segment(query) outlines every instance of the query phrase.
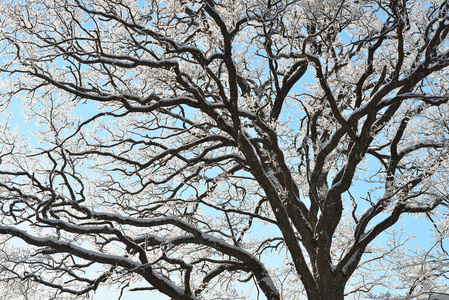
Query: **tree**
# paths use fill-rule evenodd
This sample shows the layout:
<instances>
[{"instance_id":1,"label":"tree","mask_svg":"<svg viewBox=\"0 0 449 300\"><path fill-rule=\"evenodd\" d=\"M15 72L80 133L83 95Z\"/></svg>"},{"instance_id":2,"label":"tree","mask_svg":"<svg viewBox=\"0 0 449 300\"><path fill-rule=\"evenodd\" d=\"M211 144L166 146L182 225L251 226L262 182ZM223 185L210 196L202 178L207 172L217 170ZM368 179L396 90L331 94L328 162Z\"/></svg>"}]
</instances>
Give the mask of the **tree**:
<instances>
[{"instance_id":1,"label":"tree","mask_svg":"<svg viewBox=\"0 0 449 300\"><path fill-rule=\"evenodd\" d=\"M444 247L447 208L449 47L449 1L366 0L254 1L209 0L200 1L48 0L3 1L1 6L2 88L2 107L5 114L21 101L25 116L36 123L31 138L11 129L6 119L2 124L0 164L1 234L11 242L4 252L8 262L2 270L2 279L32 281L58 293L89 296L101 285L115 285L123 289L157 291L174 299L207 299L213 296L236 297L243 292L239 284L251 285L262 299L334 299L370 297L380 293L374 286L394 286L404 282L404 297L415 297L431 292L445 276L447 254ZM390 231L403 215L423 215L435 228L434 248L401 252L406 242ZM10 254L19 239L31 247L20 255ZM389 233L392 237L383 249L372 241ZM134 282L146 282L146 288L132 288Z\"/></svg>"}]
</instances>

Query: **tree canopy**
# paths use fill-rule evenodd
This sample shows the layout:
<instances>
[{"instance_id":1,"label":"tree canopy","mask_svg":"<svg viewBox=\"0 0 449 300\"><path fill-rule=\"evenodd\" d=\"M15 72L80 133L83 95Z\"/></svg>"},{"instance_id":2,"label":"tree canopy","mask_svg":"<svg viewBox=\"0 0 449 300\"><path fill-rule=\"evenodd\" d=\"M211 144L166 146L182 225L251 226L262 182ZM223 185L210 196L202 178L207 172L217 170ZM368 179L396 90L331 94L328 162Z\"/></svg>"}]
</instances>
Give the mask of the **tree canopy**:
<instances>
[{"instance_id":1,"label":"tree canopy","mask_svg":"<svg viewBox=\"0 0 449 300\"><path fill-rule=\"evenodd\" d=\"M0 125L0 233L3 238L0 280L30 298L49 292L55 297L93 297L100 286L115 286L124 291L159 292L173 299L206 299L247 297L265 299L327 299L382 297L413 298L447 290L447 253L443 245L447 234L449 119L449 28L448 1L351 0L201 0L133 1L117 0L2 0L0 7L0 69L2 118ZM422 216L419 222L428 222L434 230L434 240L420 249L407 249L407 237L392 229L405 215ZM29 124L9 115L19 107Z\"/></svg>"}]
</instances>

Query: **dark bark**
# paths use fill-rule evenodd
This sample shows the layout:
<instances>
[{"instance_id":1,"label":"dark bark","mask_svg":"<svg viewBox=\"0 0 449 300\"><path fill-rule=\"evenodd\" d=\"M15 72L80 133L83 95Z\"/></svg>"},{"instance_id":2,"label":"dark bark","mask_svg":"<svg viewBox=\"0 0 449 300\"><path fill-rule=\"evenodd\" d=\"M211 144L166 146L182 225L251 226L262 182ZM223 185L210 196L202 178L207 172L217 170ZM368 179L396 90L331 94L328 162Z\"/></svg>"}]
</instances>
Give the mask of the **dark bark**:
<instances>
[{"instance_id":1,"label":"dark bark","mask_svg":"<svg viewBox=\"0 0 449 300\"><path fill-rule=\"evenodd\" d=\"M432 78L447 76L449 54L447 50L449 2L431 3L422 18L429 24L413 24L409 14L417 8L408 1L390 1L387 6L378 1L344 2L327 8L300 1L247 4L213 0L160 4L150 1L137 9L123 1L105 1L94 4L89 1L38 2L30 8L25 2L5 13L6 26L0 37L7 57L0 67L1 76L10 76L13 82L2 95L1 106L18 100L14 96L25 91L30 103L26 110L39 121L41 145L20 145L20 140L0 131L0 218L0 235L17 237L36 248L36 259L25 260L32 267L53 270L58 276L13 273L16 279L29 279L62 292L79 295L91 293L121 267L118 282L124 289L133 280L129 274L137 274L154 289L174 299L200 299L236 282L252 282L267 299L283 299L279 276L294 276L310 300L344 299L346 284L361 263L367 246L407 213L428 213L448 202L431 180L445 173L448 127L444 118L449 99L444 84ZM269 270L264 259L268 250L286 254L289 269L282 274ZM345 249L333 249L348 207L352 218ZM82 110L85 103L100 104L98 111L90 111L82 122L70 117L71 104ZM350 193L359 180L372 181L374 193L367 191L356 199ZM96 263L111 269L93 278L78 273ZM367 21L357 14L369 14L371 18L383 26L362 26L357 33L347 32ZM273 236L263 237L252 232L258 223L270 226ZM362 175L365 161L380 163L374 175ZM424 132L417 124L425 118L441 131ZM65 287L60 280L85 284L77 290ZM442 108L440 120L435 116L437 109ZM14 263L20 266L25 262L17 258ZM356 208L362 202L366 210ZM311 85L300 87L303 80Z\"/></svg>"}]
</instances>

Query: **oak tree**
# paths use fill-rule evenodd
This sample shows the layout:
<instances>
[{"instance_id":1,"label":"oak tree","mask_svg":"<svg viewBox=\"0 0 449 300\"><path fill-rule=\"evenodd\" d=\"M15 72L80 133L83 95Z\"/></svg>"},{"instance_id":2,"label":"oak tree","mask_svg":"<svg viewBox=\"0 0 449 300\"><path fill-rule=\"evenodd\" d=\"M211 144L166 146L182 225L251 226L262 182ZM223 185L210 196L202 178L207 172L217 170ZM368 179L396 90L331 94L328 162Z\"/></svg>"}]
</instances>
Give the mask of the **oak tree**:
<instances>
[{"instance_id":1,"label":"oak tree","mask_svg":"<svg viewBox=\"0 0 449 300\"><path fill-rule=\"evenodd\" d=\"M241 297L275 299L319 299L368 298L396 288L398 297L421 297L437 289L444 293L448 254L443 246L448 224L446 220L448 197L449 30L448 1L368 0L177 0L153 1L96 0L3 0L0 5L1 88L0 173L0 233L3 237L1 279L4 285L18 285L23 296L46 291L57 297L91 297L100 286L116 286L122 291L159 292L173 299L204 299ZM392 230L404 215L424 216L420 221L432 224L436 239L426 249L406 250L406 240ZM27 121L16 121L19 106Z\"/></svg>"}]
</instances>

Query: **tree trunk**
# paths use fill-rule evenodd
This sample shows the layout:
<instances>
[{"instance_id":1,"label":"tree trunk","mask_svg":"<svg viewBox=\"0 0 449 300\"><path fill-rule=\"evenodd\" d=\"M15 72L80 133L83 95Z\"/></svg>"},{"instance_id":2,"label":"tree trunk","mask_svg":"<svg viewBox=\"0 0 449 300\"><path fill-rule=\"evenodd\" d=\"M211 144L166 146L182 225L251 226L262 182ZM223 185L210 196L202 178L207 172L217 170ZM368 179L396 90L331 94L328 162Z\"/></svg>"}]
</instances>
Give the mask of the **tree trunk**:
<instances>
[{"instance_id":1,"label":"tree trunk","mask_svg":"<svg viewBox=\"0 0 449 300\"><path fill-rule=\"evenodd\" d=\"M314 291L307 291L307 300L344 300L344 291L346 282L341 275L330 273L321 274L318 276L317 281L318 288Z\"/></svg>"},{"instance_id":2,"label":"tree trunk","mask_svg":"<svg viewBox=\"0 0 449 300\"><path fill-rule=\"evenodd\" d=\"M316 299L325 300L343 300L344 298L344 284L341 280L337 280L333 279L327 280L323 278L323 280L319 288L320 294L318 298Z\"/></svg>"}]
</instances>

